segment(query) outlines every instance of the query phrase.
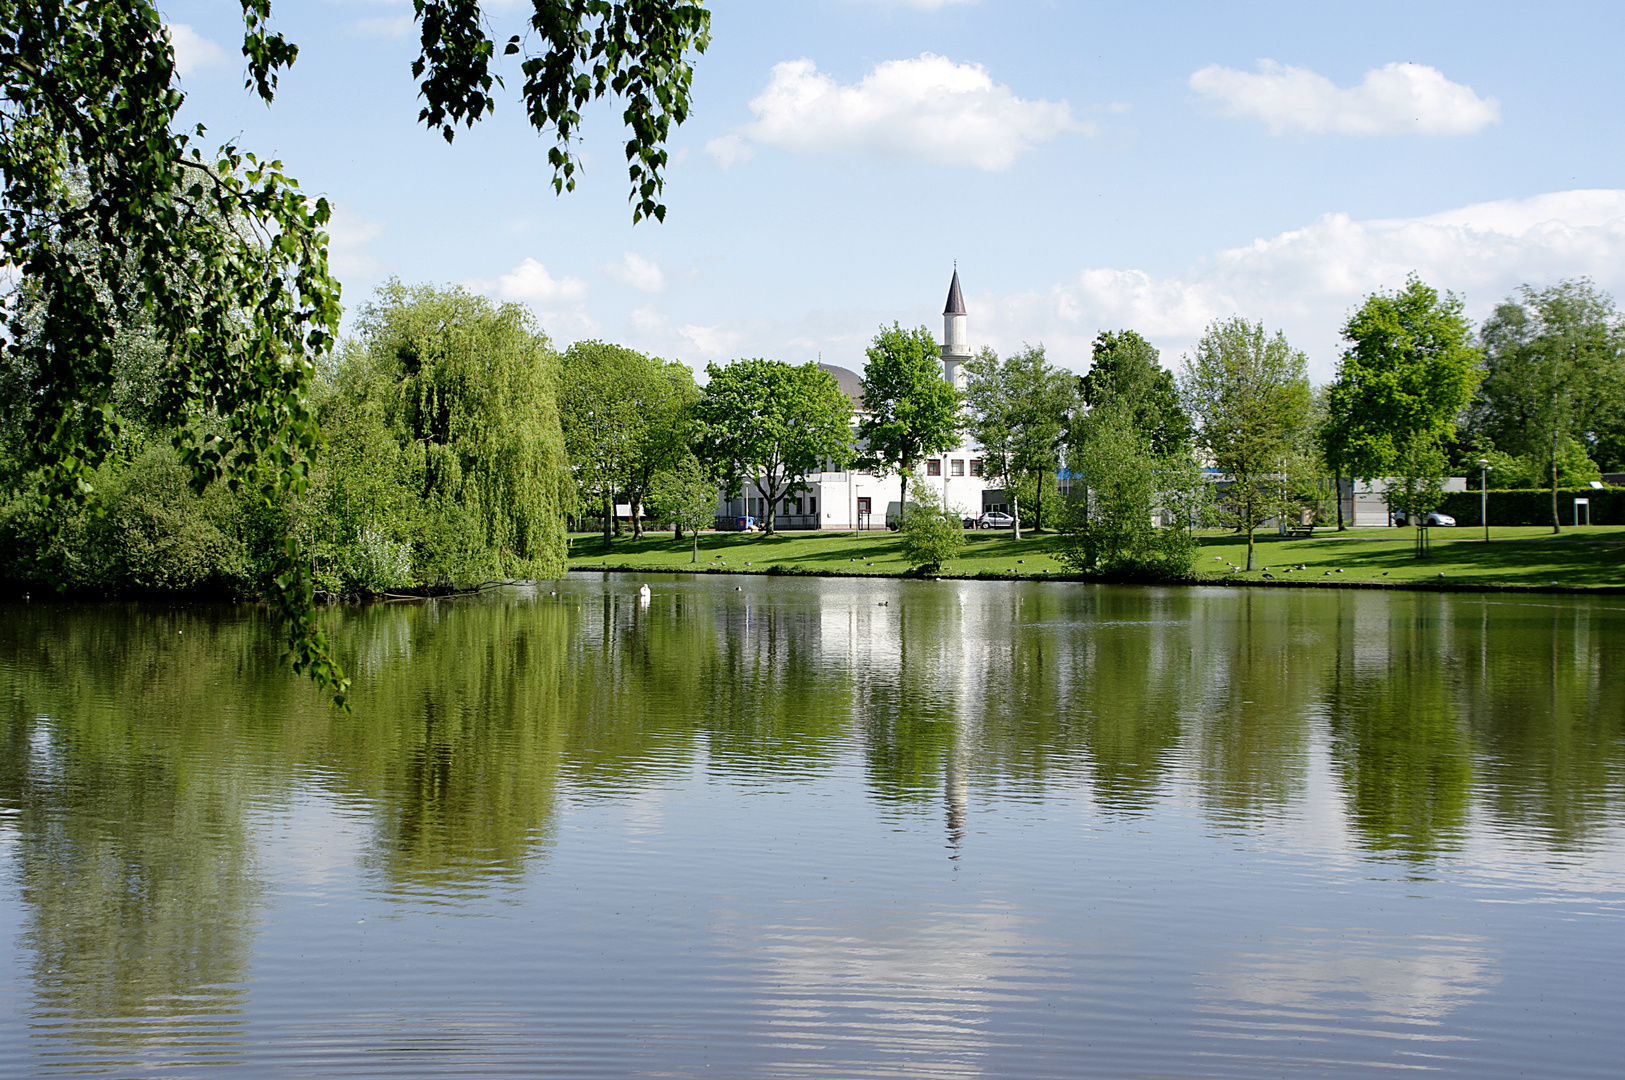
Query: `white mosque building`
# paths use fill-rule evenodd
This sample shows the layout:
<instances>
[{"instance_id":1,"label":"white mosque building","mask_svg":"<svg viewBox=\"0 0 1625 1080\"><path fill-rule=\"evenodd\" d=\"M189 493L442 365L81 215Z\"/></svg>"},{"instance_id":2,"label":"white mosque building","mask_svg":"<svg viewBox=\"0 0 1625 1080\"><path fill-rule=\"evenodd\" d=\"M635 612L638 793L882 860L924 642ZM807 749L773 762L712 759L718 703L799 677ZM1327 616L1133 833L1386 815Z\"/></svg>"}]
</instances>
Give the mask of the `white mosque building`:
<instances>
[{"instance_id":1,"label":"white mosque building","mask_svg":"<svg viewBox=\"0 0 1625 1080\"><path fill-rule=\"evenodd\" d=\"M805 490L784 498L774 522L782 530L810 529L840 530L885 528L888 516L897 517L900 478L894 473L879 477L868 471L850 469L809 474ZM920 481L936 487L946 506L968 519L990 511L1008 511L1004 490L988 486L981 449L968 441L919 464ZM958 390L965 390L965 365L972 357L966 334L967 317L956 268L945 305L942 356L944 379ZM753 519L758 527L765 522L765 500L756 486L747 483L740 498L719 501L718 520L738 528L742 519ZM848 368L820 363L854 403L854 432L864 409L860 375Z\"/></svg>"}]
</instances>

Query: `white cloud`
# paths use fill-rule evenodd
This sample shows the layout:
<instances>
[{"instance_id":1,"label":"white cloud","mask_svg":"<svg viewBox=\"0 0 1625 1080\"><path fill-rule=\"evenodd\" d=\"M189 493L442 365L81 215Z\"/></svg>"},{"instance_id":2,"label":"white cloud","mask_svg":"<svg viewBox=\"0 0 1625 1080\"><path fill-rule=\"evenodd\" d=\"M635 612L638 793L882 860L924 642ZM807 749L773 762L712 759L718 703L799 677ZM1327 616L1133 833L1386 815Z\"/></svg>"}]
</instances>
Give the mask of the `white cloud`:
<instances>
[{"instance_id":1,"label":"white cloud","mask_svg":"<svg viewBox=\"0 0 1625 1080\"><path fill-rule=\"evenodd\" d=\"M1092 132L1094 127L1074 118L1067 102L1025 101L1006 86L995 84L985 68L926 53L916 59L884 61L855 85L843 85L818 72L813 61L805 59L775 64L767 87L748 106L757 119L707 143L706 149L724 168L749 158L755 146L770 146L805 154L860 154L937 164L965 165L989 171L1007 170L1020 154L1067 131Z\"/></svg>"},{"instance_id":2,"label":"white cloud","mask_svg":"<svg viewBox=\"0 0 1625 1080\"><path fill-rule=\"evenodd\" d=\"M221 64L226 61L226 53L218 44L200 35L190 25L179 23L166 24L173 52L176 73L185 76L198 69Z\"/></svg>"},{"instance_id":3,"label":"white cloud","mask_svg":"<svg viewBox=\"0 0 1625 1080\"><path fill-rule=\"evenodd\" d=\"M347 205L335 201L332 206L332 215L327 227L329 238L328 252L331 272L341 281L376 278L384 272L383 264L369 249L372 244L383 236L386 230L386 222L366 220L355 214Z\"/></svg>"},{"instance_id":4,"label":"white cloud","mask_svg":"<svg viewBox=\"0 0 1625 1080\"><path fill-rule=\"evenodd\" d=\"M547 332L558 339L555 344L563 345L572 340L595 336L600 326L587 310L588 287L583 280L571 277L554 278L536 258L526 258L508 273L500 275L496 281L475 280L465 283L471 290L492 296L501 301L523 303L530 306Z\"/></svg>"},{"instance_id":5,"label":"white cloud","mask_svg":"<svg viewBox=\"0 0 1625 1080\"><path fill-rule=\"evenodd\" d=\"M1474 133L1501 119L1497 100L1480 98L1470 87L1449 81L1439 70L1425 65L1395 62L1368 72L1359 87L1339 88L1329 79L1307 69L1282 65L1268 59L1259 61L1259 72L1250 73L1211 64L1190 76L1189 86L1201 95L1222 105L1226 115L1263 119L1273 135L1295 132L1359 135L1419 134L1426 135L1462 135Z\"/></svg>"},{"instance_id":6,"label":"white cloud","mask_svg":"<svg viewBox=\"0 0 1625 1080\"><path fill-rule=\"evenodd\" d=\"M746 339L746 335L740 331L726 329L719 325L710 326L686 325L679 328L680 336L702 354L709 357L720 357L731 352Z\"/></svg>"},{"instance_id":7,"label":"white cloud","mask_svg":"<svg viewBox=\"0 0 1625 1080\"><path fill-rule=\"evenodd\" d=\"M1309 353L1312 375L1319 381L1330 377L1341 349L1339 332L1350 311L1373 291L1397 289L1413 271L1428 285L1463 296L1469 316L1479 320L1522 283L1540 285L1586 275L1616 294L1625 293L1625 190L1581 190L1479 204L1415 218L1357 221L1342 213L1330 213L1303 227L1221 251L1176 276L1157 277L1137 269L1089 268L1044 292L968 298L973 336L1005 353L1026 341L1044 341L1052 359L1081 371L1087 367L1090 341L1099 330L1135 328L1162 349L1164 364L1175 365L1211 321L1238 315L1284 330L1290 342Z\"/></svg>"},{"instance_id":8,"label":"white cloud","mask_svg":"<svg viewBox=\"0 0 1625 1080\"><path fill-rule=\"evenodd\" d=\"M377 38L398 38L406 35L415 29L415 16L409 12L391 16L368 17L355 20L351 25L351 30L359 36Z\"/></svg>"},{"instance_id":9,"label":"white cloud","mask_svg":"<svg viewBox=\"0 0 1625 1080\"><path fill-rule=\"evenodd\" d=\"M495 290L497 297L502 300L524 302L542 306L564 302L571 303L584 301L587 293L587 285L579 279L567 277L555 279L542 264L533 258L527 258L510 272L499 277Z\"/></svg>"},{"instance_id":10,"label":"white cloud","mask_svg":"<svg viewBox=\"0 0 1625 1080\"><path fill-rule=\"evenodd\" d=\"M630 314L629 319L635 330L644 335L652 335L664 333L668 325L668 321L663 313L651 306L642 306L633 310Z\"/></svg>"},{"instance_id":11,"label":"white cloud","mask_svg":"<svg viewBox=\"0 0 1625 1080\"><path fill-rule=\"evenodd\" d=\"M655 261L629 251L624 253L623 258L606 264L605 270L612 278L643 292L660 293L666 289L665 274Z\"/></svg>"}]
</instances>

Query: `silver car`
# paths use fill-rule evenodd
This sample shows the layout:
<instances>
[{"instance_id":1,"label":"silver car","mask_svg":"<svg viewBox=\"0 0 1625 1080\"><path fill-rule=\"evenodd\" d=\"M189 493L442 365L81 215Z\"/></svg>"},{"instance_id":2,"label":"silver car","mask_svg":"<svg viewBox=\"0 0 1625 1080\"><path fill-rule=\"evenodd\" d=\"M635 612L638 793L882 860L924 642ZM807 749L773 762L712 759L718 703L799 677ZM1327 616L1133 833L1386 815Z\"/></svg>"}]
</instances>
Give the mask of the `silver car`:
<instances>
[{"instance_id":1,"label":"silver car","mask_svg":"<svg viewBox=\"0 0 1625 1080\"><path fill-rule=\"evenodd\" d=\"M1429 511L1423 517L1422 525L1426 527L1452 527L1457 525L1456 521L1452 516L1436 511ZM1395 511L1394 518L1396 524L1403 525L1407 523L1407 515L1402 511Z\"/></svg>"},{"instance_id":2,"label":"silver car","mask_svg":"<svg viewBox=\"0 0 1625 1080\"><path fill-rule=\"evenodd\" d=\"M977 528L986 529L1011 528L1014 523L1014 517L1001 512L987 512L977 519L976 524Z\"/></svg>"}]
</instances>

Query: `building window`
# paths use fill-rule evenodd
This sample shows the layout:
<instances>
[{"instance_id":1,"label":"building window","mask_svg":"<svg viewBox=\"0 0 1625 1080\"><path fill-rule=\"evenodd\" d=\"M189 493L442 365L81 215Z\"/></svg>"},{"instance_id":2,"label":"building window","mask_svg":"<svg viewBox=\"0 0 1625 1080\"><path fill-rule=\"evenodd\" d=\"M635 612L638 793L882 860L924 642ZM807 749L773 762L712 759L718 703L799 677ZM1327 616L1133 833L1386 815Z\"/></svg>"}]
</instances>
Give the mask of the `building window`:
<instances>
[{"instance_id":1,"label":"building window","mask_svg":"<svg viewBox=\"0 0 1625 1080\"><path fill-rule=\"evenodd\" d=\"M950 471L952 476L965 476L965 463L964 459L953 459L951 463L951 469Z\"/></svg>"},{"instance_id":2,"label":"building window","mask_svg":"<svg viewBox=\"0 0 1625 1080\"><path fill-rule=\"evenodd\" d=\"M972 459L970 462L970 475L974 477L980 477L984 475L983 461L979 459Z\"/></svg>"},{"instance_id":3,"label":"building window","mask_svg":"<svg viewBox=\"0 0 1625 1080\"><path fill-rule=\"evenodd\" d=\"M809 497L808 502L807 514L810 516L815 516L817 512L817 501L816 497Z\"/></svg>"},{"instance_id":4,"label":"building window","mask_svg":"<svg viewBox=\"0 0 1625 1080\"><path fill-rule=\"evenodd\" d=\"M941 476L941 459L931 459L927 461L927 476Z\"/></svg>"}]
</instances>

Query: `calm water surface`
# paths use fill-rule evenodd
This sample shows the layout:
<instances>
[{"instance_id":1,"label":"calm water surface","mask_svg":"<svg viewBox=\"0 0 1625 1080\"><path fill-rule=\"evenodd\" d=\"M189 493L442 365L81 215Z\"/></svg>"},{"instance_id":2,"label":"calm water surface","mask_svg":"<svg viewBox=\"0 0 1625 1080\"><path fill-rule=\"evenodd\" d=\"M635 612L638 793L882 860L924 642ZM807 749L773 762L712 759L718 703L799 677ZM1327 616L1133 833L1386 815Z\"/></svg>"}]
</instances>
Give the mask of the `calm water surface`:
<instances>
[{"instance_id":1,"label":"calm water surface","mask_svg":"<svg viewBox=\"0 0 1625 1080\"><path fill-rule=\"evenodd\" d=\"M653 599L640 603L637 578L609 575L478 599L335 612L330 627L357 678L355 713L341 716L281 667L276 634L251 607L0 606L0 1076L1262 1077L1387 1075L1619 1077L1625 1052L1625 609L1622 599L741 578L651 578Z\"/></svg>"}]
</instances>

